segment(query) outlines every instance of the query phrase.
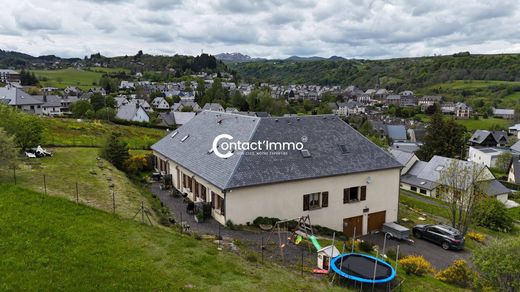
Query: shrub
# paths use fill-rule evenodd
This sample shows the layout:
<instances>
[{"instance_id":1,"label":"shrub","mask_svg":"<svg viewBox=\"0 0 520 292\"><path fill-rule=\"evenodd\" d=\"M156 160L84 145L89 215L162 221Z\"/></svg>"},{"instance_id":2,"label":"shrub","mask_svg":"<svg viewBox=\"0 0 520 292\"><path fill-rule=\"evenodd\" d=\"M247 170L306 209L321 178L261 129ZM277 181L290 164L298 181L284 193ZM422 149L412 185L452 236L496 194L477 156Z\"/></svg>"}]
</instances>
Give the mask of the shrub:
<instances>
[{"instance_id":1,"label":"shrub","mask_svg":"<svg viewBox=\"0 0 520 292\"><path fill-rule=\"evenodd\" d=\"M476 224L480 226L486 227L493 230L509 232L513 227L513 219L509 215L505 206L502 202L492 198L489 198L482 200L476 205L473 218L474 218Z\"/></svg>"},{"instance_id":2,"label":"shrub","mask_svg":"<svg viewBox=\"0 0 520 292\"><path fill-rule=\"evenodd\" d=\"M518 264L520 261L520 237L517 236L492 242L489 246L479 248L473 254L473 262L479 273L475 281L479 287L492 291L520 291L520 266Z\"/></svg>"},{"instance_id":3,"label":"shrub","mask_svg":"<svg viewBox=\"0 0 520 292\"><path fill-rule=\"evenodd\" d=\"M233 230L235 229L235 225L234 224L231 220L227 220L226 225L229 229Z\"/></svg>"},{"instance_id":4,"label":"shrub","mask_svg":"<svg viewBox=\"0 0 520 292\"><path fill-rule=\"evenodd\" d=\"M390 248L386 251L386 255L388 259L395 260L397 253L396 249L394 248ZM400 250L398 257L399 260L404 258L407 256L401 251Z\"/></svg>"},{"instance_id":5,"label":"shrub","mask_svg":"<svg viewBox=\"0 0 520 292\"><path fill-rule=\"evenodd\" d=\"M374 244L368 241L361 241L359 244L359 249L362 251L367 253L372 252L374 248Z\"/></svg>"},{"instance_id":6,"label":"shrub","mask_svg":"<svg viewBox=\"0 0 520 292\"><path fill-rule=\"evenodd\" d=\"M434 271L434 270L429 262L422 256L415 255L411 255L406 257L401 260L400 260L399 264L401 267L407 274L422 275L435 272Z\"/></svg>"},{"instance_id":7,"label":"shrub","mask_svg":"<svg viewBox=\"0 0 520 292\"><path fill-rule=\"evenodd\" d=\"M435 276L435 278L439 279L439 280L465 288L469 286L473 282L474 274L468 266L465 260L460 259L454 261L451 266L439 272Z\"/></svg>"},{"instance_id":8,"label":"shrub","mask_svg":"<svg viewBox=\"0 0 520 292\"><path fill-rule=\"evenodd\" d=\"M467 237L471 239L480 243L484 242L486 238L486 235L477 232L473 232L471 231L467 233Z\"/></svg>"},{"instance_id":9,"label":"shrub","mask_svg":"<svg viewBox=\"0 0 520 292\"><path fill-rule=\"evenodd\" d=\"M142 171L149 170L151 169L150 161L148 155L132 155L131 157L126 160L125 159L124 166L125 169L128 173L135 174Z\"/></svg>"},{"instance_id":10,"label":"shrub","mask_svg":"<svg viewBox=\"0 0 520 292\"><path fill-rule=\"evenodd\" d=\"M277 218L265 217L257 217L257 218L253 220L253 224L257 226L261 225L259 224L268 225L273 225L277 222L281 220Z\"/></svg>"}]
</instances>

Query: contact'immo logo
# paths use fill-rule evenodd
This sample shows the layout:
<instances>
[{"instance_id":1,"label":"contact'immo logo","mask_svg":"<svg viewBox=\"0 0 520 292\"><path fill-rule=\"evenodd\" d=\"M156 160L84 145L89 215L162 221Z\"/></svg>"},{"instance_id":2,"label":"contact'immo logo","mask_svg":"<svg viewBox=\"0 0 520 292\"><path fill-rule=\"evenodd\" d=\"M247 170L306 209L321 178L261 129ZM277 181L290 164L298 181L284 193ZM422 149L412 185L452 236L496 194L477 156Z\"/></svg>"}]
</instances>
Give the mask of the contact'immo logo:
<instances>
[{"instance_id":1,"label":"contact'immo logo","mask_svg":"<svg viewBox=\"0 0 520 292\"><path fill-rule=\"evenodd\" d=\"M228 134L222 134L215 137L212 144L212 152L220 158L228 158L234 155L236 151L265 152L272 152L277 153L304 149L304 144L302 143L307 141L306 137L302 137L302 142L284 142L263 140L253 141L234 141L234 137Z\"/></svg>"}]
</instances>

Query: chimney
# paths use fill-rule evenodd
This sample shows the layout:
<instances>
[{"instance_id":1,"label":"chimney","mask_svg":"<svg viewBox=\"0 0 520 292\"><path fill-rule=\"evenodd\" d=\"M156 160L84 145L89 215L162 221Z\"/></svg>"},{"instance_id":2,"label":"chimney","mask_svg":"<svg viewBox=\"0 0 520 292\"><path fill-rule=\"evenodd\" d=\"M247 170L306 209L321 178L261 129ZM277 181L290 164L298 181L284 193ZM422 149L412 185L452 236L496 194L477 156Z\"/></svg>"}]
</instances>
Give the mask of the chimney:
<instances>
[{"instance_id":1,"label":"chimney","mask_svg":"<svg viewBox=\"0 0 520 292\"><path fill-rule=\"evenodd\" d=\"M45 92L44 91L43 97L43 101L46 102L47 102L47 96Z\"/></svg>"}]
</instances>

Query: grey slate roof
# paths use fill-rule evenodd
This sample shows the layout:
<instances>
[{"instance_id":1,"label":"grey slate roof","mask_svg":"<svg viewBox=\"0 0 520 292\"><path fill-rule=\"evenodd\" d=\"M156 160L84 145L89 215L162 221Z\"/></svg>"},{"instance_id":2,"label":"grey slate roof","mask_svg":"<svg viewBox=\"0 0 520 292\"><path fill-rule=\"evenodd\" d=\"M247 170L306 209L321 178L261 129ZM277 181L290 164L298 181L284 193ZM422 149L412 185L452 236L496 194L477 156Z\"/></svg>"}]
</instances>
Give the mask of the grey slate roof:
<instances>
[{"instance_id":1,"label":"grey slate roof","mask_svg":"<svg viewBox=\"0 0 520 292\"><path fill-rule=\"evenodd\" d=\"M61 97L54 95L49 95L45 96L32 96L36 99L42 102L42 107L61 107Z\"/></svg>"},{"instance_id":2,"label":"grey slate roof","mask_svg":"<svg viewBox=\"0 0 520 292\"><path fill-rule=\"evenodd\" d=\"M220 104L216 103L206 103L203 108L203 110L220 111L224 111L224 109Z\"/></svg>"},{"instance_id":3,"label":"grey slate roof","mask_svg":"<svg viewBox=\"0 0 520 292\"><path fill-rule=\"evenodd\" d=\"M510 147L511 150L516 152L520 152L520 140L518 141Z\"/></svg>"},{"instance_id":4,"label":"grey slate roof","mask_svg":"<svg viewBox=\"0 0 520 292\"><path fill-rule=\"evenodd\" d=\"M408 152L396 149L394 149L390 148L389 151L399 163L400 163L404 166L407 164L414 155L414 153L412 152Z\"/></svg>"},{"instance_id":5,"label":"grey slate roof","mask_svg":"<svg viewBox=\"0 0 520 292\"><path fill-rule=\"evenodd\" d=\"M21 89L13 86L7 85L7 86L0 88L0 99L8 99L9 103L8 104L12 106L35 105L39 105L43 104L43 102L32 96L27 93Z\"/></svg>"},{"instance_id":6,"label":"grey slate roof","mask_svg":"<svg viewBox=\"0 0 520 292\"><path fill-rule=\"evenodd\" d=\"M493 179L493 180L482 182L481 185L486 195L491 196L496 196L504 194L508 194L512 191L506 187L496 179Z\"/></svg>"},{"instance_id":7,"label":"grey slate roof","mask_svg":"<svg viewBox=\"0 0 520 292\"><path fill-rule=\"evenodd\" d=\"M387 125L388 136L393 140L407 140L406 129L404 125Z\"/></svg>"},{"instance_id":8,"label":"grey slate roof","mask_svg":"<svg viewBox=\"0 0 520 292\"><path fill-rule=\"evenodd\" d=\"M116 118L124 120L128 120L131 121L135 116L138 110L138 107L133 103L128 103L128 104L121 106L118 110L116 116ZM139 105L140 109L141 108L143 107Z\"/></svg>"},{"instance_id":9,"label":"grey slate roof","mask_svg":"<svg viewBox=\"0 0 520 292\"><path fill-rule=\"evenodd\" d=\"M210 111L204 111L178 129L178 134L171 138L171 133L152 146L152 149L162 154L223 190L263 184L267 184L297 180L402 167L391 155L368 140L336 116L330 115L293 117L264 118ZM242 141L301 142L303 137L308 137L303 147L311 152L311 157L305 159L299 151L287 151L286 155L246 155L237 151L231 158L223 159L212 153L208 153L212 146L213 139L220 134L231 134L235 141ZM348 151L345 155L338 145L345 145ZM185 135L190 135L184 142L180 142Z\"/></svg>"},{"instance_id":10,"label":"grey slate roof","mask_svg":"<svg viewBox=\"0 0 520 292\"><path fill-rule=\"evenodd\" d=\"M476 130L471 137L469 141L473 143L480 144L485 141L488 136L491 135L496 142L496 144L507 143L508 139L508 134L504 131L498 131L480 130Z\"/></svg>"}]
</instances>

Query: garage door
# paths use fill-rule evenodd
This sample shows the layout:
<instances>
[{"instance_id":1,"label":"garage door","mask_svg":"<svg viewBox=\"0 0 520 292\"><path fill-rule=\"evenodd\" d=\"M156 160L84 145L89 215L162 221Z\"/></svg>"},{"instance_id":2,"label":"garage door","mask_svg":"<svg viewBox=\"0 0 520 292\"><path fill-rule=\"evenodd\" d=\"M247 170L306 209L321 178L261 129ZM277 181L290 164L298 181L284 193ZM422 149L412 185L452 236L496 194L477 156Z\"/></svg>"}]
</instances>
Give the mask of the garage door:
<instances>
[{"instance_id":1,"label":"garage door","mask_svg":"<svg viewBox=\"0 0 520 292\"><path fill-rule=\"evenodd\" d=\"M352 217L343 219L343 232L346 236L351 237L353 237L355 231L356 238L362 234L363 224L362 225L363 220L363 216L354 216L356 217Z\"/></svg>"},{"instance_id":2,"label":"garage door","mask_svg":"<svg viewBox=\"0 0 520 292\"><path fill-rule=\"evenodd\" d=\"M380 211L382 212L377 212L369 214L368 217L368 225L367 232L369 232L369 233L373 231L380 230L385 222L386 220L386 211Z\"/></svg>"}]
</instances>

